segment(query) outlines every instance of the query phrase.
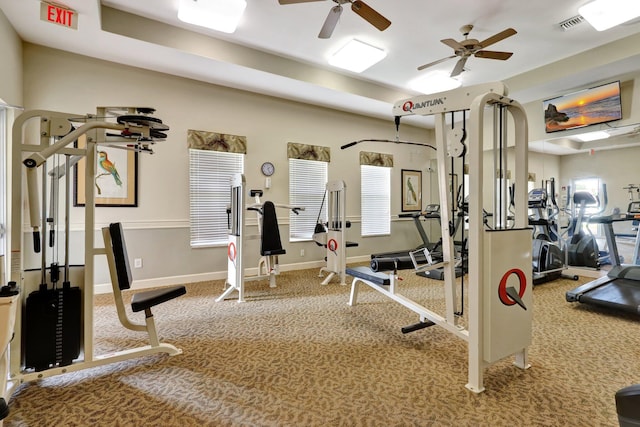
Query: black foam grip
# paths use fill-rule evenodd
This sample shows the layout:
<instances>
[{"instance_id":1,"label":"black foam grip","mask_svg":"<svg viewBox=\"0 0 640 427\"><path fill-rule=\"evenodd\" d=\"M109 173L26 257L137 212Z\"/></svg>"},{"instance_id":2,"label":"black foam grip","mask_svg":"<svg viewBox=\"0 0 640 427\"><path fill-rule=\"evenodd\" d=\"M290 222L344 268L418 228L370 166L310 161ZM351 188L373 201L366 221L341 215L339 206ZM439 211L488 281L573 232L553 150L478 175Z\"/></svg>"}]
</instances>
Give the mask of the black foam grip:
<instances>
[{"instance_id":1,"label":"black foam grip","mask_svg":"<svg viewBox=\"0 0 640 427\"><path fill-rule=\"evenodd\" d=\"M40 235L39 231L33 231L33 240L34 252L36 253L40 253L41 249L41 244Z\"/></svg>"},{"instance_id":2,"label":"black foam grip","mask_svg":"<svg viewBox=\"0 0 640 427\"><path fill-rule=\"evenodd\" d=\"M413 269L414 267L413 263L408 255L405 257L383 258L373 258L371 261L371 268L374 272L398 270Z\"/></svg>"},{"instance_id":3,"label":"black foam grip","mask_svg":"<svg viewBox=\"0 0 640 427\"><path fill-rule=\"evenodd\" d=\"M353 141L355 142L351 142L342 146L341 145L341 149L345 149L353 146L357 144L359 142L357 141Z\"/></svg>"},{"instance_id":4,"label":"black foam grip","mask_svg":"<svg viewBox=\"0 0 640 427\"><path fill-rule=\"evenodd\" d=\"M412 325L406 326L401 328L401 333L405 334L419 330L435 325L435 323L431 321L427 321L425 322L420 322Z\"/></svg>"}]
</instances>

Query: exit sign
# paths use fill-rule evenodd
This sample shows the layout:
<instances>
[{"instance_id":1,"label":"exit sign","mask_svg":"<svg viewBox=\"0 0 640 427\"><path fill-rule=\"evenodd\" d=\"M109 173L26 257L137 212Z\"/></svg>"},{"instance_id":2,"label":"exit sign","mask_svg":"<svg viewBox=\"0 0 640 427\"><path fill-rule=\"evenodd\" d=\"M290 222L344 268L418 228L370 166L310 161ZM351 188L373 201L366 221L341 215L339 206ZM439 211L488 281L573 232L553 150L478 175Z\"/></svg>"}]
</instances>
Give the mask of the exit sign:
<instances>
[{"instance_id":1,"label":"exit sign","mask_svg":"<svg viewBox=\"0 0 640 427\"><path fill-rule=\"evenodd\" d=\"M40 16L41 20L46 21L69 28L77 29L77 12L65 6L54 3L41 1Z\"/></svg>"}]
</instances>

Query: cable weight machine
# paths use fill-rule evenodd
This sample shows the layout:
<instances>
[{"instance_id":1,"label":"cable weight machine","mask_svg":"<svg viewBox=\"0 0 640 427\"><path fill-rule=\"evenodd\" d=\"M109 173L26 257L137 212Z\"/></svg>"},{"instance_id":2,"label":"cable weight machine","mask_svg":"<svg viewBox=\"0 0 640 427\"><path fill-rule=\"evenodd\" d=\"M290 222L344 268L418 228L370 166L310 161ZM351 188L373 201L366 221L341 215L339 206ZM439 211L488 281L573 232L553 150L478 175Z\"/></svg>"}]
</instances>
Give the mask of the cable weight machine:
<instances>
[{"instance_id":1,"label":"cable weight machine","mask_svg":"<svg viewBox=\"0 0 640 427\"><path fill-rule=\"evenodd\" d=\"M95 212L98 151L100 147L109 147L141 153L153 153L152 147L156 142L164 140L169 127L153 115L154 108L119 107L98 107L96 114L77 114L44 110L27 111L15 119L12 132L11 227L7 236L11 246L10 281L19 285L22 294L16 308L15 328L9 351L9 370L6 388L2 390L4 397L10 397L16 387L25 382L104 365L147 355L162 353L175 356L183 351L170 344L159 342L151 310L153 306L183 294L184 287L165 288L161 291L139 292L132 296L132 311L145 311L145 324L132 322L126 313L120 290L130 288L131 278L123 239L118 245L111 240L115 234L108 231L111 227L102 228L104 246L97 246L95 240ZM84 243L83 264L77 271L68 273L68 243L65 243L65 266L63 292L68 281L80 289L79 318L77 348L69 355L40 362L35 366L27 366L25 350L26 330L29 320L27 296L36 292L47 282L43 268L34 282L24 267L32 253L42 253L47 249L46 228L48 224L45 203L40 210L40 192L38 174L42 174L42 194L46 194L47 172L47 161L57 156L64 156L64 173L57 167L52 170L52 186L63 173L69 179L71 166L82 158L85 162L85 174L78 174L78 182L84 183ZM124 328L148 333L148 344L100 355L94 354L94 321L93 314L95 257L106 255L119 319ZM33 247L24 243L23 236L23 183L25 176ZM66 214L64 233L68 236L69 181L67 181ZM40 125L36 133L26 124L38 121ZM37 140L37 143L28 143L24 140ZM64 307L57 307L58 311L64 312ZM55 204L58 197L51 197ZM85 146L78 146L81 140Z\"/></svg>"},{"instance_id":2,"label":"cable weight machine","mask_svg":"<svg viewBox=\"0 0 640 427\"><path fill-rule=\"evenodd\" d=\"M390 269L387 275L362 266L346 270L353 278L349 305L356 305L359 284L363 283L392 299L419 315L420 326L410 327L407 332L433 325L442 327L468 343L468 389L477 393L484 391L483 370L493 363L509 356L515 356L515 365L523 370L528 368L527 349L531 342L533 302L532 298L530 230L527 226L527 201L525 197L515 198L513 212L513 227L508 228L495 220L491 228L487 227L484 206L497 206L505 219L508 205L501 200L506 194L506 187L497 190L497 177L502 177L508 169L507 148L514 148L516 194L526 195L527 169L527 120L522 106L506 96L506 87L500 82L462 88L457 90L405 99L394 104L393 113L396 117L410 115L433 115L435 120L436 156L438 167L439 197L441 206L451 206L448 182L449 174L449 157L458 157L467 150L469 159L469 251L468 294L469 306L466 329L454 305L457 300L454 267L454 246L449 209L441 209L442 261L444 279L445 313L437 313L421 303L408 298L400 293L400 284L397 280L397 268ZM465 149L459 133L446 131L446 113L469 110L468 142ZM484 165L489 157L493 158L493 169L485 173ZM493 137L493 146L485 147L485 132ZM485 114L486 107L491 107L494 113L493 124ZM511 133L507 127L509 116L515 126ZM514 139L514 144L508 145L510 134Z\"/></svg>"}]
</instances>

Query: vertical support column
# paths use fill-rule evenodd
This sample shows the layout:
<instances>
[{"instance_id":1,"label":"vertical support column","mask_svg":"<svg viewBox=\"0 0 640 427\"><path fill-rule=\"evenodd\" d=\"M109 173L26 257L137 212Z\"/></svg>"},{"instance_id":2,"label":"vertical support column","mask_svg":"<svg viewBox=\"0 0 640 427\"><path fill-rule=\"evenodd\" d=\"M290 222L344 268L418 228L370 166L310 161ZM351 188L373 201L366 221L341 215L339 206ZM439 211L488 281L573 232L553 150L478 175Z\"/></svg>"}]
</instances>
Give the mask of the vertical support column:
<instances>
[{"instance_id":1,"label":"vertical support column","mask_svg":"<svg viewBox=\"0 0 640 427\"><path fill-rule=\"evenodd\" d=\"M214 301L218 302L222 301L236 289L238 292L238 302L244 302L244 269L243 246L243 240L245 233L245 221L244 217L245 203L244 196L245 178L243 174L234 174L230 180L230 196L231 208L230 217L231 221L228 239L228 245L227 252L228 258L227 262L228 266L227 281L228 288Z\"/></svg>"},{"instance_id":2,"label":"vertical support column","mask_svg":"<svg viewBox=\"0 0 640 427\"><path fill-rule=\"evenodd\" d=\"M454 305L456 298L453 236L451 234L451 230L452 224L450 216L450 205L452 202L448 182L450 172L449 167L445 126L445 113L439 113L434 116L435 122L436 144L436 155L438 166L438 180L439 198L441 206L440 213L440 223L441 227L444 280L446 311L445 315L447 323L454 325L457 321L457 318L454 313L455 309Z\"/></svg>"},{"instance_id":3,"label":"vertical support column","mask_svg":"<svg viewBox=\"0 0 640 427\"><path fill-rule=\"evenodd\" d=\"M98 252L95 248L95 235L96 231L95 222L95 184L94 180L96 175L96 148L98 140L98 131L93 130L86 135L85 178L85 260L83 298L83 315L84 361L94 361L93 342L94 325L93 312L94 290L94 268L95 256L98 254L104 254L104 250ZM104 117L106 112L102 109L97 109L98 117Z\"/></svg>"}]
</instances>

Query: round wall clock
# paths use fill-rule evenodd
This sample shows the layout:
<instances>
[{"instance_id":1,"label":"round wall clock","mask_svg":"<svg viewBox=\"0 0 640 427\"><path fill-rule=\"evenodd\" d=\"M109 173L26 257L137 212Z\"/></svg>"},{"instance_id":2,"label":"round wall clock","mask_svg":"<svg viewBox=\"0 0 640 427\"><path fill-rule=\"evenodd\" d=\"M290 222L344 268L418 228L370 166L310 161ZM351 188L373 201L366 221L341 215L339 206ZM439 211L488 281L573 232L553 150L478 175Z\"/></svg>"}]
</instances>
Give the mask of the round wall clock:
<instances>
[{"instance_id":1,"label":"round wall clock","mask_svg":"<svg viewBox=\"0 0 640 427\"><path fill-rule=\"evenodd\" d=\"M264 162L261 167L261 172L266 176L270 176L274 174L275 170L275 169L274 165L270 162Z\"/></svg>"}]
</instances>

